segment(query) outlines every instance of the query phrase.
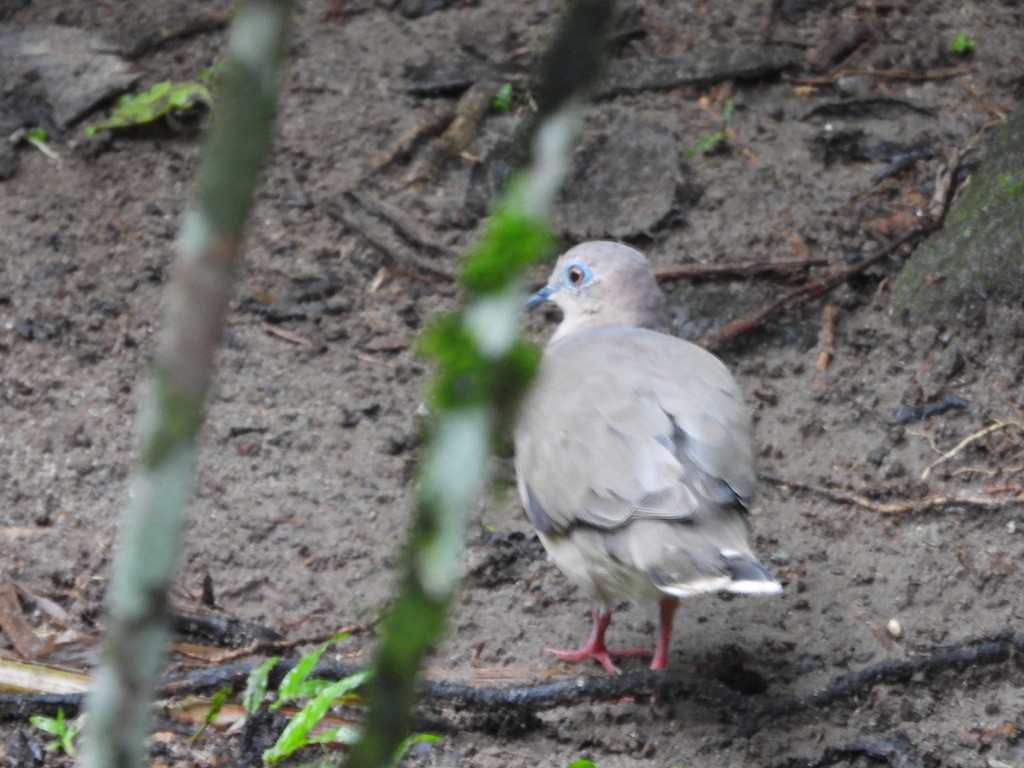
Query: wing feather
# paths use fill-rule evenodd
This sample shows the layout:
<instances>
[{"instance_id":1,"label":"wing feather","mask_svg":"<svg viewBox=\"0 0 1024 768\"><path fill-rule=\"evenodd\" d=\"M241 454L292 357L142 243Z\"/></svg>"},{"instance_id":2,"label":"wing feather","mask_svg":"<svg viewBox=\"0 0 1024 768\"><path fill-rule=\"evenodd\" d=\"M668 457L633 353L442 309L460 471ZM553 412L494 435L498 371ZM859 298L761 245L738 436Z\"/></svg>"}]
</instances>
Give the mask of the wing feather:
<instances>
[{"instance_id":1,"label":"wing feather","mask_svg":"<svg viewBox=\"0 0 1024 768\"><path fill-rule=\"evenodd\" d=\"M524 505L538 530L564 532L580 525L612 530L637 520L687 520L706 514L709 507L752 503L755 481L750 421L738 387L724 365L709 353L685 341L641 328L600 328L567 339L548 349L536 384L525 402L515 431L516 465Z\"/></svg>"}]
</instances>

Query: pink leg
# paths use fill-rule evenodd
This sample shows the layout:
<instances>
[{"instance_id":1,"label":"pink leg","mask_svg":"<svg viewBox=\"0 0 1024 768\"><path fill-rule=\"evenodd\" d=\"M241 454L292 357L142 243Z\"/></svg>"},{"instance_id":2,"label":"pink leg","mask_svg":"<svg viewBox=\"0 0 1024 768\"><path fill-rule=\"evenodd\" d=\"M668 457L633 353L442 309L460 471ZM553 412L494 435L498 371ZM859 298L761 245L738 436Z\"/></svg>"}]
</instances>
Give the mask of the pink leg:
<instances>
[{"instance_id":1,"label":"pink leg","mask_svg":"<svg viewBox=\"0 0 1024 768\"><path fill-rule=\"evenodd\" d=\"M599 662L606 672L613 673L619 672L611 659L618 657L626 657L647 655L649 653L644 649L609 650L605 644L605 633L611 622L611 613L595 608L593 612L593 628L590 636L586 644L577 650L561 650L545 647L544 652L549 653L564 661L579 661L589 659L593 659Z\"/></svg>"},{"instance_id":2,"label":"pink leg","mask_svg":"<svg viewBox=\"0 0 1024 768\"><path fill-rule=\"evenodd\" d=\"M656 648L650 669L665 669L667 666L674 614L678 606L678 600L673 597L664 597L659 604L659 627Z\"/></svg>"}]
</instances>

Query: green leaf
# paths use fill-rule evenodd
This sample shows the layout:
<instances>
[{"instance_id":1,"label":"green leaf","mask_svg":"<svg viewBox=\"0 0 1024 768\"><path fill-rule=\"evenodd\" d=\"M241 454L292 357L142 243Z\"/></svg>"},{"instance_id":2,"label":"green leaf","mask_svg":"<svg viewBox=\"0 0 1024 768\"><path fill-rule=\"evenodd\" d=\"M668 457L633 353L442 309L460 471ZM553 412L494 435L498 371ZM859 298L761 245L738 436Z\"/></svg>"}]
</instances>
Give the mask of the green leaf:
<instances>
[{"instance_id":1,"label":"green leaf","mask_svg":"<svg viewBox=\"0 0 1024 768\"><path fill-rule=\"evenodd\" d=\"M692 148L685 153L686 158L692 158L710 152L726 141L725 133L720 132L716 132L702 139Z\"/></svg>"},{"instance_id":2,"label":"green leaf","mask_svg":"<svg viewBox=\"0 0 1024 768\"><path fill-rule=\"evenodd\" d=\"M44 715L36 715L30 716L29 721L33 726L42 730L52 735L60 735L65 731L64 718L64 714L62 709L58 709L58 713L56 718L52 718Z\"/></svg>"},{"instance_id":3,"label":"green leaf","mask_svg":"<svg viewBox=\"0 0 1024 768\"><path fill-rule=\"evenodd\" d=\"M278 709L284 702L298 697L309 675L326 649L326 645L320 645L314 650L300 658L299 662L284 676L277 692L277 699L270 709Z\"/></svg>"},{"instance_id":4,"label":"green leaf","mask_svg":"<svg viewBox=\"0 0 1024 768\"><path fill-rule=\"evenodd\" d=\"M58 154L47 144L48 134L46 130L39 126L35 126L25 130L23 137L25 141L33 146L45 155L59 164L61 160Z\"/></svg>"},{"instance_id":5,"label":"green leaf","mask_svg":"<svg viewBox=\"0 0 1024 768\"><path fill-rule=\"evenodd\" d=\"M975 44L966 33L959 32L954 34L948 46L950 51L959 54L965 54L971 51L975 48Z\"/></svg>"},{"instance_id":6,"label":"green leaf","mask_svg":"<svg viewBox=\"0 0 1024 768\"><path fill-rule=\"evenodd\" d=\"M91 136L104 130L114 130L140 126L154 122L170 114L187 112L199 106L210 107L213 102L212 92L208 86L200 82L177 82L163 81L155 84L145 91L135 95L125 95L117 100L113 114L107 121L85 127L86 134Z\"/></svg>"},{"instance_id":7,"label":"green leaf","mask_svg":"<svg viewBox=\"0 0 1024 768\"><path fill-rule=\"evenodd\" d=\"M721 123L723 134L730 121L735 105L735 101L732 99L727 99L720 115L720 125Z\"/></svg>"},{"instance_id":8,"label":"green leaf","mask_svg":"<svg viewBox=\"0 0 1024 768\"><path fill-rule=\"evenodd\" d=\"M201 737L209 725L215 721L219 714L225 702L232 692L231 687L225 687L220 689L212 696L208 710L204 717L204 721L201 727L191 737L190 742L194 742Z\"/></svg>"},{"instance_id":9,"label":"green leaf","mask_svg":"<svg viewBox=\"0 0 1024 768\"><path fill-rule=\"evenodd\" d=\"M462 269L462 278L467 289L477 294L496 292L508 286L511 279L521 275L524 269L550 250L554 242L553 236L543 222L509 206L504 206L494 213L480 243L465 260Z\"/></svg>"},{"instance_id":10,"label":"green leaf","mask_svg":"<svg viewBox=\"0 0 1024 768\"><path fill-rule=\"evenodd\" d=\"M62 750L71 757L76 754L75 740L81 728L82 716L67 722L62 708L58 708L57 717L52 717L41 715L30 716L29 721L32 725L56 737L53 741L46 745L47 751L53 751Z\"/></svg>"},{"instance_id":11,"label":"green leaf","mask_svg":"<svg viewBox=\"0 0 1024 768\"><path fill-rule=\"evenodd\" d=\"M702 139L692 148L684 153L685 157L691 158L711 152L723 145L727 142L727 131L736 102L732 99L728 99L724 104L719 118L720 130Z\"/></svg>"},{"instance_id":12,"label":"green leaf","mask_svg":"<svg viewBox=\"0 0 1024 768\"><path fill-rule=\"evenodd\" d=\"M422 733L423 734L413 734L405 738L399 746L395 754L392 766L396 767L409 750L414 744L423 742L434 743L438 743L442 740L439 735Z\"/></svg>"},{"instance_id":13,"label":"green leaf","mask_svg":"<svg viewBox=\"0 0 1024 768\"><path fill-rule=\"evenodd\" d=\"M566 766L566 768L595 768L595 764L591 761L587 759L580 758L573 761Z\"/></svg>"},{"instance_id":14,"label":"green leaf","mask_svg":"<svg viewBox=\"0 0 1024 768\"><path fill-rule=\"evenodd\" d=\"M368 669L327 685L292 718L273 746L263 753L263 761L269 764L275 764L286 758L302 747L314 742L308 737L309 732L319 723L333 703L365 683L372 673Z\"/></svg>"},{"instance_id":15,"label":"green leaf","mask_svg":"<svg viewBox=\"0 0 1024 768\"><path fill-rule=\"evenodd\" d=\"M510 83L504 83L498 89L491 103L491 109L496 112L504 113L509 111L514 93L514 86Z\"/></svg>"},{"instance_id":16,"label":"green leaf","mask_svg":"<svg viewBox=\"0 0 1024 768\"><path fill-rule=\"evenodd\" d=\"M211 699L210 706L208 711L204 718L204 723L207 725L214 722L220 713L224 703L233 691L230 687L225 687L218 690Z\"/></svg>"},{"instance_id":17,"label":"green leaf","mask_svg":"<svg viewBox=\"0 0 1024 768\"><path fill-rule=\"evenodd\" d=\"M309 680L309 676L328 646L345 638L346 634L342 633L325 642L301 658L294 668L288 672L282 680L277 693L277 699L271 706L272 711L280 708L285 702L317 696L328 686L332 684L327 681L315 679Z\"/></svg>"},{"instance_id":18,"label":"green leaf","mask_svg":"<svg viewBox=\"0 0 1024 768\"><path fill-rule=\"evenodd\" d=\"M249 674L242 697L242 705L246 712L253 713L257 711L265 699L269 683L269 676L272 669L280 661L280 657L271 657Z\"/></svg>"}]
</instances>

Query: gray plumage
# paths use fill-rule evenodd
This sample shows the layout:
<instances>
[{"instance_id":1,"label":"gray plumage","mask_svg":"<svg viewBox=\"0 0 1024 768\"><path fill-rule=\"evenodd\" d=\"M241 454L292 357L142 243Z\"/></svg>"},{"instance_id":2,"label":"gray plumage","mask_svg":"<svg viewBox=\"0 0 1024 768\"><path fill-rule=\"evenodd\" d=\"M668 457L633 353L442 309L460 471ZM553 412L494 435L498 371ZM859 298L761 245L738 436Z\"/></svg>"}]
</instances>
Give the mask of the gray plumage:
<instances>
[{"instance_id":1,"label":"gray plumage","mask_svg":"<svg viewBox=\"0 0 1024 768\"><path fill-rule=\"evenodd\" d=\"M549 554L566 575L605 608L601 613L607 627L613 604L622 599L650 602L709 592L774 593L781 589L750 550L748 511L754 497L756 479L750 418L737 384L721 360L693 344L660 332L662 295L643 254L622 244L601 241L578 245L561 256L547 285L530 300L531 307L547 299L559 305L564 317L546 349L537 379L524 404L514 434L519 492L528 515ZM660 637L654 666L664 666L674 601L663 604L665 648ZM558 652L565 658L596 658L609 669L600 629L600 653Z\"/></svg>"}]
</instances>

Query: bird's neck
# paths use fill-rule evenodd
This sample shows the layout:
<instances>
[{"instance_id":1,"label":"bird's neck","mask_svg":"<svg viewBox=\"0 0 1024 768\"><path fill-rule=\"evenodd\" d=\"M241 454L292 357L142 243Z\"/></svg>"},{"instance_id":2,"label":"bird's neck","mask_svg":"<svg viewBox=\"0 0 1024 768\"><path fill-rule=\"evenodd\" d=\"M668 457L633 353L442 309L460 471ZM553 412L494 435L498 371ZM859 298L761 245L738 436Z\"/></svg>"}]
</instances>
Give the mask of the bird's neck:
<instances>
[{"instance_id":1,"label":"bird's neck","mask_svg":"<svg viewBox=\"0 0 1024 768\"><path fill-rule=\"evenodd\" d=\"M564 339L602 327L633 327L665 332L667 328L661 311L625 311L612 313L605 311L598 313L583 313L570 317L566 316L556 329L548 343L549 347Z\"/></svg>"}]
</instances>

